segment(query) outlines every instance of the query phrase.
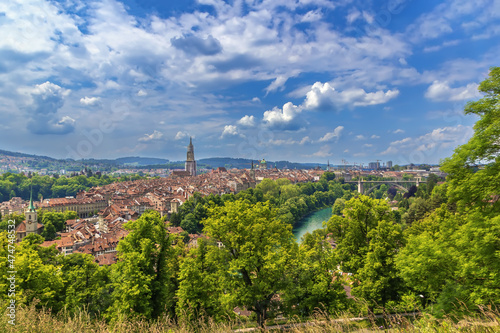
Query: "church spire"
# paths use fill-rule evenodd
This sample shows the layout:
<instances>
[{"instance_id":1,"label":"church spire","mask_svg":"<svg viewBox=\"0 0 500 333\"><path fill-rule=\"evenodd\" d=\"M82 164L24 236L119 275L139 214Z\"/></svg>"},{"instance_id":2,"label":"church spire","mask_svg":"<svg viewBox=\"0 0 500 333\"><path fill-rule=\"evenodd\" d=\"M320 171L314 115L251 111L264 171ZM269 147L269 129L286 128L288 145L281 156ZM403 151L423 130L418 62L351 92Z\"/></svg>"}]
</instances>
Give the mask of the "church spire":
<instances>
[{"instance_id":1,"label":"church spire","mask_svg":"<svg viewBox=\"0 0 500 333\"><path fill-rule=\"evenodd\" d=\"M31 182L30 196L30 200L28 210L32 212L35 211L35 208L33 204L32 195L32 180Z\"/></svg>"}]
</instances>

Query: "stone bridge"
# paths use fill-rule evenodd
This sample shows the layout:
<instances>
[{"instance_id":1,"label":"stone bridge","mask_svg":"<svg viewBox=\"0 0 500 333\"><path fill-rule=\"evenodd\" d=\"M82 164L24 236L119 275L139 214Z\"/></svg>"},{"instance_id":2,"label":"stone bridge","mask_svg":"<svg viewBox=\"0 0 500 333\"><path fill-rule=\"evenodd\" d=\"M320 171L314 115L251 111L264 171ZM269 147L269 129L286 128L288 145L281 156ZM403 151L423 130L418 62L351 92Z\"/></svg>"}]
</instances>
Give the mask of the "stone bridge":
<instances>
[{"instance_id":1,"label":"stone bridge","mask_svg":"<svg viewBox=\"0 0 500 333\"><path fill-rule=\"evenodd\" d=\"M403 180L392 180L370 181L365 181L360 179L356 181L346 181L345 183L358 183L358 192L362 194L368 194L376 188L383 184L395 186L395 187L404 191L408 193L408 189L401 184L414 184L418 187L420 183L426 183L426 181L422 181L421 177L416 178L418 179L405 181ZM366 191L365 190L365 184L375 184Z\"/></svg>"}]
</instances>

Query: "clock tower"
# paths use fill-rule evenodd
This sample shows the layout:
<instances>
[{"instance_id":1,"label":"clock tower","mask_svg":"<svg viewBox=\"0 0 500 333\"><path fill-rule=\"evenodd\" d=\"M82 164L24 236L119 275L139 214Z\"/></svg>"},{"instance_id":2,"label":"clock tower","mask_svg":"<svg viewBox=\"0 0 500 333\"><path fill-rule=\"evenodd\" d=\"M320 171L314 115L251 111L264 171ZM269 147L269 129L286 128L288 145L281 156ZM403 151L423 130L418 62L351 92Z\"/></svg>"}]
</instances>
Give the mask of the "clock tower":
<instances>
[{"instance_id":1,"label":"clock tower","mask_svg":"<svg viewBox=\"0 0 500 333\"><path fill-rule=\"evenodd\" d=\"M30 196L30 200L29 205L26 211L25 210L26 231L26 235L30 234L31 233L37 233L38 226L37 213L37 212L33 204L32 197L32 192L31 190Z\"/></svg>"}]
</instances>

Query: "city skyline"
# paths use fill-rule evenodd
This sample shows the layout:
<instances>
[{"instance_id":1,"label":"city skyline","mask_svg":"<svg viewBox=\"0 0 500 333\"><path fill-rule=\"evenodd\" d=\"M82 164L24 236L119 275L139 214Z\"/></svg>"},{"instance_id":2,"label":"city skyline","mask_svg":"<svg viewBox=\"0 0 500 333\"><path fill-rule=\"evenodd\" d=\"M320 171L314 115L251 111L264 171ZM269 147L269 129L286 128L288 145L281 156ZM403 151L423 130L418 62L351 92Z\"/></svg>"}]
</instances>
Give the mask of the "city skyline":
<instances>
[{"instance_id":1,"label":"city skyline","mask_svg":"<svg viewBox=\"0 0 500 333\"><path fill-rule=\"evenodd\" d=\"M59 158L116 158L126 156L154 157L180 161L185 158L187 143L192 136L198 159L217 157L281 160L338 164L368 163L379 160L401 164L436 163L452 154L454 148L470 139L476 117L462 114L466 101L481 98L476 89L500 55L500 0L473 2L450 0L433 3L399 0L381 2L308 0L288 1L243 1L197 0L170 4L157 1L70 1L18 0L0 5L0 28L4 37L0 43L0 149Z\"/></svg>"}]
</instances>

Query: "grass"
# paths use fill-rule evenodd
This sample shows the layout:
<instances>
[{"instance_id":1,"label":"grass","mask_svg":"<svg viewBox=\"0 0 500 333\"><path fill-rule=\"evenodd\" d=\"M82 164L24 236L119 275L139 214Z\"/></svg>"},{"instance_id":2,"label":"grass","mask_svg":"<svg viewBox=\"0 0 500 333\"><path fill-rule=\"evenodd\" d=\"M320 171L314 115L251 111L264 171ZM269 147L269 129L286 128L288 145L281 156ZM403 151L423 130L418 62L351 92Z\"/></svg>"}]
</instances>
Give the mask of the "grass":
<instances>
[{"instance_id":1,"label":"grass","mask_svg":"<svg viewBox=\"0 0 500 333\"><path fill-rule=\"evenodd\" d=\"M392 315L387 313L360 318L355 318L347 313L335 318L319 312L307 322L302 322L297 318L293 318L285 324L268 327L268 331L282 331L299 333L346 332L435 332L500 332L500 313L497 308L481 307L476 311L461 317L448 316L438 319L428 314L408 315ZM197 332L201 333L218 332L235 332L237 327L242 327L240 322L217 323L200 318L199 322L186 322L174 323L170 318L164 317L154 321L119 319L111 325L102 320L95 319L83 310L73 315L63 312L55 314L45 309L37 309L34 304L28 307L20 306L16 308L16 322L15 327L8 323L9 318L5 309L0 319L0 332L53 333L70 333L81 332L104 333L132 333L136 332L169 333L186 333ZM245 329L239 329L240 333Z\"/></svg>"}]
</instances>

